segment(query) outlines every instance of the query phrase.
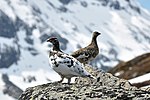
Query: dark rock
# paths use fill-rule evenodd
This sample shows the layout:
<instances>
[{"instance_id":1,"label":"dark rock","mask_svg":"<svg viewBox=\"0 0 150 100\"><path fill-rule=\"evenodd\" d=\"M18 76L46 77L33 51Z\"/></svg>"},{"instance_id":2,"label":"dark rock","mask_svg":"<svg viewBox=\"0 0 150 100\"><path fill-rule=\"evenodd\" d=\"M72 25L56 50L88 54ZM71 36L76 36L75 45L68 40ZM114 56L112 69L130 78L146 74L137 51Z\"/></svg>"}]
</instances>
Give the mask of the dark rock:
<instances>
[{"instance_id":1,"label":"dark rock","mask_svg":"<svg viewBox=\"0 0 150 100\"><path fill-rule=\"evenodd\" d=\"M86 68L92 75L96 77L96 79L83 78L76 78L75 83L70 84L62 83L51 83L40 85L33 87L27 88L22 94L19 98L19 100L26 100L30 98L34 99L45 100L56 100L60 99L71 100L82 99L82 100L101 99L106 99L117 100L115 99L125 100L136 99L134 100L141 99L146 99L150 98L150 92L148 91L138 89L135 87L131 86L127 80L117 78L110 74L97 70L91 68L86 66ZM97 78L101 77L100 78L98 81ZM119 85L123 83L125 84L121 85Z\"/></svg>"},{"instance_id":2,"label":"dark rock","mask_svg":"<svg viewBox=\"0 0 150 100\"><path fill-rule=\"evenodd\" d=\"M46 41L48 38L53 37L57 37L60 42L60 48L63 50L67 49L67 43L68 43L70 42L66 39L60 36L59 33L58 34L55 30L54 32L52 32L49 34L45 34L41 35L40 39L42 43Z\"/></svg>"},{"instance_id":3,"label":"dark rock","mask_svg":"<svg viewBox=\"0 0 150 100\"><path fill-rule=\"evenodd\" d=\"M59 0L62 4L66 5L70 3L72 0Z\"/></svg>"},{"instance_id":4,"label":"dark rock","mask_svg":"<svg viewBox=\"0 0 150 100\"><path fill-rule=\"evenodd\" d=\"M20 48L16 49L13 47L5 45L4 44L2 49L0 46L0 55L2 59L0 59L0 68L7 68L14 63L17 63L18 59L19 61L20 53L20 49L18 49Z\"/></svg>"},{"instance_id":5,"label":"dark rock","mask_svg":"<svg viewBox=\"0 0 150 100\"><path fill-rule=\"evenodd\" d=\"M42 43L46 41L50 36L51 35L45 34L44 34L40 36L40 39Z\"/></svg>"},{"instance_id":6,"label":"dark rock","mask_svg":"<svg viewBox=\"0 0 150 100\"><path fill-rule=\"evenodd\" d=\"M48 4L53 8L56 9L56 8L53 3L47 0Z\"/></svg>"},{"instance_id":7,"label":"dark rock","mask_svg":"<svg viewBox=\"0 0 150 100\"><path fill-rule=\"evenodd\" d=\"M64 6L60 6L58 9L59 11L64 12L64 13L68 11L68 9Z\"/></svg>"},{"instance_id":8,"label":"dark rock","mask_svg":"<svg viewBox=\"0 0 150 100\"><path fill-rule=\"evenodd\" d=\"M35 76L26 76L28 77L24 77L24 82L26 82L30 83L34 81L36 81L36 80Z\"/></svg>"},{"instance_id":9,"label":"dark rock","mask_svg":"<svg viewBox=\"0 0 150 100\"><path fill-rule=\"evenodd\" d=\"M120 3L122 3L116 0L97 0L102 3L100 4L104 6L109 6L109 7L114 9L117 10L125 10L126 12L126 6L123 6L122 4L122 7ZM137 6L133 5L130 0L125 0L128 4L128 5L131 9L139 14L141 14L141 9Z\"/></svg>"},{"instance_id":10,"label":"dark rock","mask_svg":"<svg viewBox=\"0 0 150 100\"><path fill-rule=\"evenodd\" d=\"M36 11L36 14L42 14L41 10L36 6L33 5L32 8L35 14Z\"/></svg>"},{"instance_id":11,"label":"dark rock","mask_svg":"<svg viewBox=\"0 0 150 100\"><path fill-rule=\"evenodd\" d=\"M25 41L29 44L33 45L34 43L33 39L31 39L28 35L25 39Z\"/></svg>"},{"instance_id":12,"label":"dark rock","mask_svg":"<svg viewBox=\"0 0 150 100\"><path fill-rule=\"evenodd\" d=\"M115 9L116 10L120 10L121 8L120 3L117 1L115 1L111 3L110 6L110 7Z\"/></svg>"},{"instance_id":13,"label":"dark rock","mask_svg":"<svg viewBox=\"0 0 150 100\"><path fill-rule=\"evenodd\" d=\"M32 47L28 47L27 50L31 52L30 53L34 56L38 55L39 54L36 49Z\"/></svg>"},{"instance_id":14,"label":"dark rock","mask_svg":"<svg viewBox=\"0 0 150 100\"><path fill-rule=\"evenodd\" d=\"M121 74L117 75L117 77L125 79L131 79L145 74L150 72L150 66L149 68L150 64L150 53L146 53L146 54L141 55L129 61L125 62L121 62L116 66L108 71L109 72L113 74L114 76L116 73L120 73Z\"/></svg>"},{"instance_id":15,"label":"dark rock","mask_svg":"<svg viewBox=\"0 0 150 100\"><path fill-rule=\"evenodd\" d=\"M97 56L94 60L90 62L91 65L97 67L97 68L101 68L102 70L107 71L109 70L111 66L104 65L104 63L108 63L113 60L109 58L102 54L101 54ZM103 63L102 64L102 62L103 62Z\"/></svg>"},{"instance_id":16,"label":"dark rock","mask_svg":"<svg viewBox=\"0 0 150 100\"><path fill-rule=\"evenodd\" d=\"M5 84L4 86L3 93L6 94L7 94L12 97L16 99L18 99L20 95L21 95L23 91L18 87L10 81L9 80L8 76L6 75L8 74L2 74L2 79Z\"/></svg>"},{"instance_id":17,"label":"dark rock","mask_svg":"<svg viewBox=\"0 0 150 100\"><path fill-rule=\"evenodd\" d=\"M128 0L129 4L129 5L131 8L132 9L138 13L141 14L141 12L140 8L133 5L132 5L130 1Z\"/></svg>"},{"instance_id":18,"label":"dark rock","mask_svg":"<svg viewBox=\"0 0 150 100\"><path fill-rule=\"evenodd\" d=\"M110 0L98 0L103 3L100 3L104 6L107 6Z\"/></svg>"},{"instance_id":19,"label":"dark rock","mask_svg":"<svg viewBox=\"0 0 150 100\"><path fill-rule=\"evenodd\" d=\"M15 21L14 21L10 18L2 11L0 9L0 24L1 22L0 29L0 37L9 38L13 38L13 47L12 45L10 46L7 44L3 43L1 47L0 45L0 57L3 59L0 59L0 68L7 68L9 67L14 63L18 64L17 63L18 59L19 61L20 53L20 45L18 43L19 39L16 33L21 30L21 29L26 31L27 38L25 38L26 42L32 45L35 42L28 36L32 35L32 31L37 27L34 26L30 27L18 17L17 16Z\"/></svg>"},{"instance_id":20,"label":"dark rock","mask_svg":"<svg viewBox=\"0 0 150 100\"><path fill-rule=\"evenodd\" d=\"M81 5L84 7L87 7L88 6L87 2L83 1L81 1Z\"/></svg>"},{"instance_id":21,"label":"dark rock","mask_svg":"<svg viewBox=\"0 0 150 100\"><path fill-rule=\"evenodd\" d=\"M14 22L15 26L15 28L18 32L21 28L22 29L26 31L26 35L30 36L31 34L32 36L32 32L34 28L35 30L36 26L29 27L29 25L27 25L24 21L17 17L16 20L15 24Z\"/></svg>"},{"instance_id":22,"label":"dark rock","mask_svg":"<svg viewBox=\"0 0 150 100\"><path fill-rule=\"evenodd\" d=\"M1 37L10 38L14 38L16 35L16 31L17 31L15 27L15 25L11 19L2 11L0 9L0 35Z\"/></svg>"}]
</instances>

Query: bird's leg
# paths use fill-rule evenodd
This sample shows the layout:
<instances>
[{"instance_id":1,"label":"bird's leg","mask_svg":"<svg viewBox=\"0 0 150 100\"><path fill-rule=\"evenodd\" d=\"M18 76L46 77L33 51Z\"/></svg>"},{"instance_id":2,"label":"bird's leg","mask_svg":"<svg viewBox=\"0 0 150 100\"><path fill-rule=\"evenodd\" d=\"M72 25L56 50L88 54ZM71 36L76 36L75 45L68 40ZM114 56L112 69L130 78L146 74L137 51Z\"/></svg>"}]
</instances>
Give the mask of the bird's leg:
<instances>
[{"instance_id":1,"label":"bird's leg","mask_svg":"<svg viewBox=\"0 0 150 100\"><path fill-rule=\"evenodd\" d=\"M70 84L71 80L71 78L68 78L68 84Z\"/></svg>"},{"instance_id":2,"label":"bird's leg","mask_svg":"<svg viewBox=\"0 0 150 100\"><path fill-rule=\"evenodd\" d=\"M61 75L61 80L57 82L60 83L64 80L64 76Z\"/></svg>"}]
</instances>

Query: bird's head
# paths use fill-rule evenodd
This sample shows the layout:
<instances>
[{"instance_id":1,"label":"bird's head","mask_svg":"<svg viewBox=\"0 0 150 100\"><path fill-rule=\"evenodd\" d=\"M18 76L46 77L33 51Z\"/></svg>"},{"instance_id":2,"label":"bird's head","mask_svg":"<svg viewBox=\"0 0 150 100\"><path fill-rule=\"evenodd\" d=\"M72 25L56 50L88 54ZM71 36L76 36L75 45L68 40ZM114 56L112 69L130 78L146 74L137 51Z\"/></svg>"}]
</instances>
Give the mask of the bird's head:
<instances>
[{"instance_id":1,"label":"bird's head","mask_svg":"<svg viewBox=\"0 0 150 100\"><path fill-rule=\"evenodd\" d=\"M58 39L56 37L52 37L48 39L47 38L47 42L49 42L53 44L54 45L59 44Z\"/></svg>"},{"instance_id":2,"label":"bird's head","mask_svg":"<svg viewBox=\"0 0 150 100\"><path fill-rule=\"evenodd\" d=\"M102 33L95 31L93 32L93 36L97 36L96 37Z\"/></svg>"},{"instance_id":3,"label":"bird's head","mask_svg":"<svg viewBox=\"0 0 150 100\"><path fill-rule=\"evenodd\" d=\"M48 39L47 38L47 42L49 42L53 44L53 50L60 51L61 51L59 47L59 42L57 38L56 37L52 37Z\"/></svg>"}]
</instances>

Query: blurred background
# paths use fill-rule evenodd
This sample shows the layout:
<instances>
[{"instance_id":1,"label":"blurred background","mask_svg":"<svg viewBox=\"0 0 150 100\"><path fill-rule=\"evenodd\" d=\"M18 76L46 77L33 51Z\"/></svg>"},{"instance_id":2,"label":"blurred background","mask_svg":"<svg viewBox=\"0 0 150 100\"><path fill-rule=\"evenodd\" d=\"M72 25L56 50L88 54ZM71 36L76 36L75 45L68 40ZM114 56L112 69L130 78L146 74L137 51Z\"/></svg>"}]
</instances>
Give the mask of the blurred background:
<instances>
[{"instance_id":1,"label":"blurred background","mask_svg":"<svg viewBox=\"0 0 150 100\"><path fill-rule=\"evenodd\" d=\"M48 52L51 46L50 44L46 42L46 39L53 36L58 38L60 42L61 48L64 52L69 54L78 49L86 46L90 43L93 31L98 31L102 34L97 38L99 47L100 53L95 60L91 62L92 66L103 70L109 72L118 77L126 79L130 81L134 85L138 87L150 87L150 19L150 11L147 5L150 5L150 0L37 0L0 0L0 100L13 100L17 99L20 94L28 87L47 83L52 81L56 81L60 79L59 75L53 71L48 62Z\"/></svg>"}]
</instances>

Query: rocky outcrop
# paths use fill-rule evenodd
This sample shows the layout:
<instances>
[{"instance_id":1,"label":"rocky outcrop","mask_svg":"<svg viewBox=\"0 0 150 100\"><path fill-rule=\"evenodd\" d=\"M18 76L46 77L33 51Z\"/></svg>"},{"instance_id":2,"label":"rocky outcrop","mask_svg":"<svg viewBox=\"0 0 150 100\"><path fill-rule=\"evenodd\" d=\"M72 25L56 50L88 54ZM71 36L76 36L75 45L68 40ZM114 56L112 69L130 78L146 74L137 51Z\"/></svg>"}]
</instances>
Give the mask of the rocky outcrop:
<instances>
[{"instance_id":1,"label":"rocky outcrop","mask_svg":"<svg viewBox=\"0 0 150 100\"><path fill-rule=\"evenodd\" d=\"M40 85L34 87L30 87L26 89L19 98L19 100L62 100L60 99L69 100L92 100L90 99L98 100L102 99L103 100L110 100L108 99L115 100L133 100L150 99L150 91L142 90L135 87L131 86L129 82L123 79L119 79L119 78L113 76L112 74L106 73L102 71L93 69L89 67L87 67L88 71L94 76L95 76L95 79L83 78L76 78L75 83L73 83L69 85L65 83L51 83Z\"/></svg>"},{"instance_id":2,"label":"rocky outcrop","mask_svg":"<svg viewBox=\"0 0 150 100\"><path fill-rule=\"evenodd\" d=\"M1 59L0 60L0 68L9 68L13 63L17 63L18 59L19 61L20 54L20 50L18 47L17 49L13 46L9 46L5 44L1 47L1 44L0 47L0 58L3 58Z\"/></svg>"},{"instance_id":3,"label":"rocky outcrop","mask_svg":"<svg viewBox=\"0 0 150 100\"><path fill-rule=\"evenodd\" d=\"M115 75L120 78L127 79L131 79L136 77L139 76L143 75L150 72L150 53L146 53L146 54L141 55L131 60L126 62L122 62L117 65L117 66L113 68L109 71L108 72L113 74L114 75Z\"/></svg>"}]
</instances>

